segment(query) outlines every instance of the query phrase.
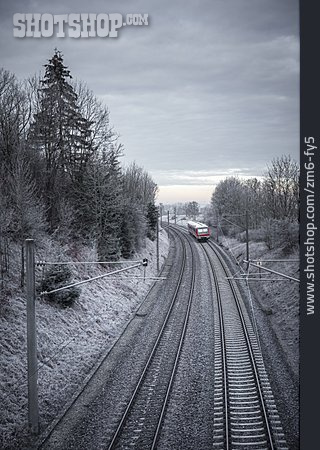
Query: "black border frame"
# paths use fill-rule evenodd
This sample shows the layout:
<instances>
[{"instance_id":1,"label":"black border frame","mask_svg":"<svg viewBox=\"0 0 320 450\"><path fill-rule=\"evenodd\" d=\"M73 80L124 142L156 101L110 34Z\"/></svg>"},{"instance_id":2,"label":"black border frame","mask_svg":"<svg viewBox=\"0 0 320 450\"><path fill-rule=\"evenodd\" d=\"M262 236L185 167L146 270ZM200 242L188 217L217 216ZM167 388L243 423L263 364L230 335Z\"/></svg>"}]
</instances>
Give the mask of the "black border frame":
<instances>
[{"instance_id":1,"label":"black border frame","mask_svg":"<svg viewBox=\"0 0 320 450\"><path fill-rule=\"evenodd\" d=\"M300 332L300 449L313 450L319 445L320 439L317 427L320 414L318 404L320 407L319 382L320 384L319 363L320 354L318 347L320 340L320 326L318 302L319 298L319 262L320 248L319 244L320 222L319 185L320 161L320 104L319 100L320 84L319 46L320 38L320 15L316 13L319 6L315 0L300 0L300 130L300 163L301 167L300 184ZM308 223L314 224L314 247L313 251L314 265L314 314L308 314L307 303L307 286L308 280L306 270L308 265L306 244L308 227ZM313 220L307 217L307 187L307 180L308 170L305 165L310 163L310 157L314 167L314 196L315 214ZM306 141L314 141L314 155L306 155L307 145Z\"/></svg>"}]
</instances>

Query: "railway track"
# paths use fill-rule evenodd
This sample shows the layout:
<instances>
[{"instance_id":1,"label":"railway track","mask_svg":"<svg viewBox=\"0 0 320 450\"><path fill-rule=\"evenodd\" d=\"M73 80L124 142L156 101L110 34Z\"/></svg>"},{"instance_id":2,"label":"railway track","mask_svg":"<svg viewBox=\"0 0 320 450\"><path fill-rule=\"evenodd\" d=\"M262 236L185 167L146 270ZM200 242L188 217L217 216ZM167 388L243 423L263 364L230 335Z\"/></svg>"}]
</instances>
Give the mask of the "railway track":
<instances>
[{"instance_id":1,"label":"railway track","mask_svg":"<svg viewBox=\"0 0 320 450\"><path fill-rule=\"evenodd\" d=\"M214 372L214 411L213 448L228 450L233 449L275 449L284 450L288 448L264 363L257 337L254 332L249 316L240 299L240 294L234 281L230 279L231 274L223 258L223 253L219 247L210 240L206 243L200 244L210 266L216 295L214 299L214 353L215 357ZM184 230L187 239L191 239L188 233Z\"/></svg>"},{"instance_id":2,"label":"railway track","mask_svg":"<svg viewBox=\"0 0 320 450\"><path fill-rule=\"evenodd\" d=\"M175 240L175 252L182 253L182 261L179 273L173 273L171 287L167 292L170 296L167 301L163 302L164 314L160 313L158 319L162 317L161 324L155 324L155 329L160 325L160 332L152 333L155 343L149 355L143 369L129 401L122 398L103 427L98 430L98 434L103 433L103 448L119 448L135 446L135 448L154 448L160 433L165 411L183 343L188 321L194 286L195 276L192 247L174 231L170 230ZM96 395L95 380L104 389L101 383L101 373L110 373L104 369L100 370L107 360L107 355L100 362L65 409L62 415L55 420L34 444L34 448L89 448L84 444L87 433L82 434L81 410L86 409L91 401L96 402ZM188 300L184 295L180 295L181 286L185 286L190 294ZM116 396L112 396L110 389L111 403L117 401ZM131 364L129 370L136 372ZM140 318L139 310L135 317ZM71 429L68 427L71 421Z\"/></svg>"},{"instance_id":3,"label":"railway track","mask_svg":"<svg viewBox=\"0 0 320 450\"><path fill-rule=\"evenodd\" d=\"M248 315L240 300L240 296L234 281L226 278L231 275L223 259L221 253L211 241L201 244L211 266L216 292L216 304L218 314L215 314L215 366L214 395L216 408L214 419L214 448L235 449L239 448L262 449L287 449L286 443L280 420L258 342Z\"/></svg>"},{"instance_id":4,"label":"railway track","mask_svg":"<svg viewBox=\"0 0 320 450\"><path fill-rule=\"evenodd\" d=\"M176 288L173 294L170 306L152 350L116 430L107 449L126 448L134 447L152 449L156 448L166 408L184 340L189 317L195 281L195 273L192 244L188 243L191 254L191 277L189 294L186 302L179 294L185 276L187 256L187 242L174 230L170 230L181 243L183 250L183 259Z\"/></svg>"}]
</instances>

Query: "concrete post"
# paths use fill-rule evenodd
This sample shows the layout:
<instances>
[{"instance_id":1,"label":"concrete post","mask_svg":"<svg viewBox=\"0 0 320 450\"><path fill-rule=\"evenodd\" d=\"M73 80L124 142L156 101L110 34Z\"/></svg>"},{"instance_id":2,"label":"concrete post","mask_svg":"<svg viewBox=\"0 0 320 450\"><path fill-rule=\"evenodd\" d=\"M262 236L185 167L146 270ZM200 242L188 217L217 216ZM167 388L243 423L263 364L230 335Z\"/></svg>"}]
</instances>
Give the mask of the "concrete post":
<instances>
[{"instance_id":1,"label":"concrete post","mask_svg":"<svg viewBox=\"0 0 320 450\"><path fill-rule=\"evenodd\" d=\"M28 372L28 420L30 429L33 434L39 434L39 419L38 396L38 387L37 382L38 372L37 362L36 329L35 302L35 268L34 245L34 239L26 239L26 283L27 305L27 350Z\"/></svg>"},{"instance_id":2,"label":"concrete post","mask_svg":"<svg viewBox=\"0 0 320 450\"><path fill-rule=\"evenodd\" d=\"M246 258L248 262L247 269L249 268L249 221L248 210L246 210Z\"/></svg>"},{"instance_id":3,"label":"concrete post","mask_svg":"<svg viewBox=\"0 0 320 450\"><path fill-rule=\"evenodd\" d=\"M158 274L160 269L159 264L159 210L157 213L157 219L156 236L156 249L157 267L157 272Z\"/></svg>"}]
</instances>

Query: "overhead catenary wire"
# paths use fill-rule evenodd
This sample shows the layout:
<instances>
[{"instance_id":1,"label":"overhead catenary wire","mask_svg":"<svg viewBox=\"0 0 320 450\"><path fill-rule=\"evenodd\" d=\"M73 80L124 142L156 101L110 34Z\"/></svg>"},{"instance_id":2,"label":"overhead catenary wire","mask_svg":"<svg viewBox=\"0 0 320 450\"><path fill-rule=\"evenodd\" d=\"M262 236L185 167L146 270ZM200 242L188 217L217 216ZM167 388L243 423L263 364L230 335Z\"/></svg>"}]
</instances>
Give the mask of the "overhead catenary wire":
<instances>
[{"instance_id":1,"label":"overhead catenary wire","mask_svg":"<svg viewBox=\"0 0 320 450\"><path fill-rule=\"evenodd\" d=\"M261 259L250 259L251 262L263 262L261 263L268 262L272 263L275 262L294 263L296 263L300 261L299 259L277 259L273 260Z\"/></svg>"},{"instance_id":2,"label":"overhead catenary wire","mask_svg":"<svg viewBox=\"0 0 320 450\"><path fill-rule=\"evenodd\" d=\"M300 280L296 278L271 269L264 267L264 266L253 263L250 259L249 261L244 260L245 263L249 263L249 265L253 265L252 266L265 271L278 275L282 277L299 283L300 281Z\"/></svg>"},{"instance_id":3,"label":"overhead catenary wire","mask_svg":"<svg viewBox=\"0 0 320 450\"><path fill-rule=\"evenodd\" d=\"M160 281L168 279L166 277L148 276L129 276L127 277L110 277L107 279L118 280L129 280L143 279L157 280L155 281L159 280Z\"/></svg>"},{"instance_id":4,"label":"overhead catenary wire","mask_svg":"<svg viewBox=\"0 0 320 450\"><path fill-rule=\"evenodd\" d=\"M230 247L230 251L234 251L236 249L240 247L243 247L244 243L240 242L240 243L231 248Z\"/></svg>"},{"instance_id":5,"label":"overhead catenary wire","mask_svg":"<svg viewBox=\"0 0 320 450\"><path fill-rule=\"evenodd\" d=\"M94 281L117 273L123 272L127 270L139 267L144 265L144 263L140 262L139 263L132 266L126 267L115 271L109 272L106 274L101 275L84 280L70 284L70 285L65 286L52 290L48 292L46 291L40 293L40 296L47 295L54 293L84 284L88 282Z\"/></svg>"},{"instance_id":6,"label":"overhead catenary wire","mask_svg":"<svg viewBox=\"0 0 320 450\"><path fill-rule=\"evenodd\" d=\"M253 277L249 276L251 277L244 276L246 277L226 277L226 279L245 281L269 281L267 282L274 281L285 281L281 278L267 278Z\"/></svg>"},{"instance_id":7,"label":"overhead catenary wire","mask_svg":"<svg viewBox=\"0 0 320 450\"><path fill-rule=\"evenodd\" d=\"M129 264L127 263L133 264L141 262L141 261L136 260L116 261L67 261L57 262L41 261L41 260L36 262L36 266L55 265L86 265L107 264Z\"/></svg>"}]
</instances>

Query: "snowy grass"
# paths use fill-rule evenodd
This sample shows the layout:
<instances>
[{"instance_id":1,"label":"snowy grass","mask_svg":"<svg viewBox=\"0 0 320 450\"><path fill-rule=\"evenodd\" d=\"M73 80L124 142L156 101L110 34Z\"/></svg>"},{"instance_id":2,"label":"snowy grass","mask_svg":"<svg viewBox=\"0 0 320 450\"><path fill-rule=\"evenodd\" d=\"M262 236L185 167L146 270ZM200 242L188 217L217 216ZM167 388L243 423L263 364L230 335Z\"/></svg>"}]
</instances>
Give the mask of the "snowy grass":
<instances>
[{"instance_id":1,"label":"snowy grass","mask_svg":"<svg viewBox=\"0 0 320 450\"><path fill-rule=\"evenodd\" d=\"M36 305L37 324L39 404L42 429L52 421L77 389L99 357L104 352L114 343L151 286L152 280L133 279L132 276L143 276L143 268L136 268L118 275L118 279L104 278L81 286L81 295L72 308L63 309L53 306L40 296L37 300ZM13 297L2 300L0 308L0 359L1 363L0 384L1 415L0 420L0 448L22 448L28 435L27 416L26 325L26 298L13 284L10 288ZM75 261L97 261L97 256L93 248L60 248L52 241L41 242L37 250L36 260ZM149 261L145 276L156 276L156 243L147 240L146 247L133 257L136 261L147 257ZM85 279L106 273L106 269L99 266L72 266L73 281ZM167 255L169 246L166 231L160 231L160 254L162 263ZM37 273L37 280L41 280L41 269Z\"/></svg>"}]
</instances>

